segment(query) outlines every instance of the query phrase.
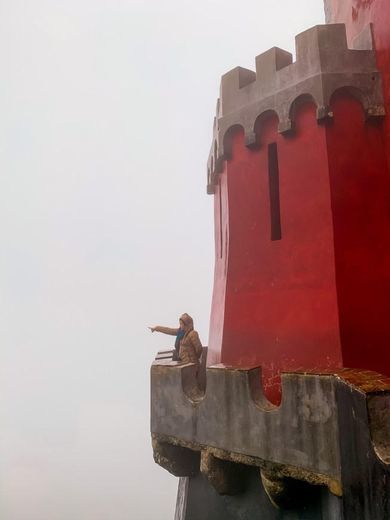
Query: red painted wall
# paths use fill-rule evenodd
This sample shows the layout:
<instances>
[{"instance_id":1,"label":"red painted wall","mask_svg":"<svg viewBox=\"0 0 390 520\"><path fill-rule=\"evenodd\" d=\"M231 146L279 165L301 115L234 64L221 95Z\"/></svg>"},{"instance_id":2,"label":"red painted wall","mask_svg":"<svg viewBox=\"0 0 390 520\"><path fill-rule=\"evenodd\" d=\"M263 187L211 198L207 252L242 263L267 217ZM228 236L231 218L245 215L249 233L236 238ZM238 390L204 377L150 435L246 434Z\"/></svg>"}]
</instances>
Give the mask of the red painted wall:
<instances>
[{"instance_id":1,"label":"red painted wall","mask_svg":"<svg viewBox=\"0 0 390 520\"><path fill-rule=\"evenodd\" d=\"M278 385L280 371L307 368L334 368L342 366L376 370L390 376L390 116L381 122L365 121L359 103L340 91L334 97L331 104L334 114L333 122L323 127L316 123L314 106L306 103L298 110L295 133L289 139L278 134L276 116L271 116L260 125L260 147L254 150L245 147L242 131L236 129L231 136L231 159L225 163L215 195L216 256L215 277L209 344L209 362L242 365L262 364L265 394L276 403L281 395ZM331 22L346 23L349 43L372 21L378 67L383 76L386 113L390 114L390 0L325 0L331 8ZM282 240L271 241L270 204L268 178L268 144L274 142L278 146Z\"/></svg>"},{"instance_id":2,"label":"red painted wall","mask_svg":"<svg viewBox=\"0 0 390 520\"><path fill-rule=\"evenodd\" d=\"M386 112L390 114L390 5L389 0L327 0L331 10L331 23L345 23L347 28L347 37L351 45L353 38L359 34L365 27L369 23L373 23L373 30L378 69L382 72ZM388 116L384 122L383 131L384 138L386 142L388 164L390 165L390 119Z\"/></svg>"},{"instance_id":3,"label":"red painted wall","mask_svg":"<svg viewBox=\"0 0 390 520\"><path fill-rule=\"evenodd\" d=\"M335 121L327 130L327 141L334 228L334 236L340 327L344 365L349 367L375 370L390 376L390 192L390 182L382 136L382 126L371 122L366 123L359 103L339 93L332 102Z\"/></svg>"},{"instance_id":4,"label":"red painted wall","mask_svg":"<svg viewBox=\"0 0 390 520\"><path fill-rule=\"evenodd\" d=\"M232 159L226 162L221 181L227 201L225 208L223 227L227 225L228 233L222 233L224 258L219 258L220 224L220 199L218 189L215 196L216 238L217 254L210 340L210 362L221 361L227 364L261 364L263 368L264 384L268 396L277 402L279 389L277 384L280 370L322 367L338 367L342 365L339 341L339 331L333 248L333 235L325 128L317 125L314 105L306 104L298 113L295 137L287 140L277 132L277 120L273 115L261 124L260 148L252 151L245 146L242 132L236 131L232 137ZM270 204L268 178L268 143L277 142L279 162L282 239L271 241ZM225 286L225 301L221 297L221 286ZM226 209L230 218L227 224Z\"/></svg>"},{"instance_id":5,"label":"red painted wall","mask_svg":"<svg viewBox=\"0 0 390 520\"><path fill-rule=\"evenodd\" d=\"M260 147L254 150L245 147L243 132L235 129L231 137L231 159L226 162L215 197L216 247L215 281L209 344L210 363L221 362L240 366L258 364L263 366L263 381L266 395L276 403L280 398L279 377L280 370L325 369L347 366L375 369L390 374L390 361L387 350L390 343L389 308L390 282L388 273L390 262L390 186L380 125L375 126L364 121L361 107L355 100L340 94L333 99L334 121L330 126L321 126L316 122L314 105L306 103L298 110L294 135L288 139L277 133L277 117L269 116L260 126ZM268 172L268 143L277 142L278 150L282 239L272 241ZM373 348L378 355L373 359Z\"/></svg>"}]
</instances>

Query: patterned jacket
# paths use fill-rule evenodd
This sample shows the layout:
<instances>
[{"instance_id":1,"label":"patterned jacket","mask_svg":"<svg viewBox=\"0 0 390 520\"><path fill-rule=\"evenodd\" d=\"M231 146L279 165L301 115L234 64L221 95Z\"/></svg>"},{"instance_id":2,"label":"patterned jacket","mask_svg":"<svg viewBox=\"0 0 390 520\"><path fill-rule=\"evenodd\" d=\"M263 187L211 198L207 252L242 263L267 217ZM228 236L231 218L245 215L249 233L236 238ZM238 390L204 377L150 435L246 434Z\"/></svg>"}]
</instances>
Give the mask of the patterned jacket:
<instances>
[{"instance_id":1,"label":"patterned jacket","mask_svg":"<svg viewBox=\"0 0 390 520\"><path fill-rule=\"evenodd\" d=\"M197 332L193 329L186 332L180 342L179 359L184 363L192 363L199 364L199 359L202 353L202 345ZM155 327L155 329L158 332L174 336L177 336L179 329L160 326Z\"/></svg>"}]
</instances>

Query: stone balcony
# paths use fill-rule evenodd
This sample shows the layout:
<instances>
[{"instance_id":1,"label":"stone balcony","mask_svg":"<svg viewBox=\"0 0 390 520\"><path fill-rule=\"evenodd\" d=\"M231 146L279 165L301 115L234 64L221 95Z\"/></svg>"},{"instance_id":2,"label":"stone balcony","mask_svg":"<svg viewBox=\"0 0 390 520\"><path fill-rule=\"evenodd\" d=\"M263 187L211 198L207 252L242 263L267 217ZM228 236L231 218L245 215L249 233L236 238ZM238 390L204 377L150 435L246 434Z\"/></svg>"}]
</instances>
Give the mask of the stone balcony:
<instances>
[{"instance_id":1,"label":"stone balcony","mask_svg":"<svg viewBox=\"0 0 390 520\"><path fill-rule=\"evenodd\" d=\"M389 494L390 430L390 380L373 372L343 369L337 372L302 372L282 374L282 401L279 407L272 405L264 396L261 385L261 369L257 367L231 367L220 365L207 367L206 388L199 386L194 365L159 359L154 362L151 369L151 429L155 461L176 476L194 478L200 473L220 495L236 496L244 492L242 475L246 468L257 468L261 476L262 485L273 503L281 507L303 500L297 491L296 483L303 483L302 493L307 496L307 487L325 486L344 512L333 518L358 518L383 519ZM364 508L371 516L345 516L345 511L356 506L353 495L356 484L361 487L364 498Z\"/></svg>"}]
</instances>

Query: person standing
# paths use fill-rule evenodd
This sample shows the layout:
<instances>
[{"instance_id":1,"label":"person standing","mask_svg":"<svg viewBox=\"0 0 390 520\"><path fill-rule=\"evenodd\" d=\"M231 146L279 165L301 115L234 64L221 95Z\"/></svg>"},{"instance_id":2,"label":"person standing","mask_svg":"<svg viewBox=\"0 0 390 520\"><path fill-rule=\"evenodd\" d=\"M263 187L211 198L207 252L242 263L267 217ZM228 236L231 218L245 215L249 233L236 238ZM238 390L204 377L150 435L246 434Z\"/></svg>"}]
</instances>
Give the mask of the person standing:
<instances>
[{"instance_id":1,"label":"person standing","mask_svg":"<svg viewBox=\"0 0 390 520\"><path fill-rule=\"evenodd\" d=\"M185 312L179 319L179 328L173 328L162 326L149 327L152 333L154 332L158 332L174 336L176 336L175 345L175 351L173 359L175 360L179 360L185 363L194 363L199 365L199 359L202 353L202 345L198 333L194 328L193 319Z\"/></svg>"}]
</instances>

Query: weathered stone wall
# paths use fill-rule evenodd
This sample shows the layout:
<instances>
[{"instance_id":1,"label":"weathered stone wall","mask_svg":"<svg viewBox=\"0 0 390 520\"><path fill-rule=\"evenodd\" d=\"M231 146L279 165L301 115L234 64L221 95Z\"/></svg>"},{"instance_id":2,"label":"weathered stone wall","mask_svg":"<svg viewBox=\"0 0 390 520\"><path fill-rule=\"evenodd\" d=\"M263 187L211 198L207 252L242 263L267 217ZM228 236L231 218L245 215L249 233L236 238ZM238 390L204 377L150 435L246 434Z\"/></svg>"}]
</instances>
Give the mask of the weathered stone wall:
<instances>
[{"instance_id":1,"label":"weathered stone wall","mask_svg":"<svg viewBox=\"0 0 390 520\"><path fill-rule=\"evenodd\" d=\"M274 407L264 398L260 384L261 376L259 369L227 368L220 366L210 367L207 371L207 389L204 396L194 393L192 365L167 366L155 363L152 368L152 397L151 432L160 438L190 448L205 446L219 449L225 457L245 461L252 458L290 467L287 471L307 472L309 479L322 478L322 482L332 483L340 480L339 439L337 412L333 377L307 374L285 374L282 381L283 397L281 407Z\"/></svg>"},{"instance_id":2,"label":"weathered stone wall","mask_svg":"<svg viewBox=\"0 0 390 520\"><path fill-rule=\"evenodd\" d=\"M261 390L259 369L217 366L207 369L207 386L205 394L197 388L194 366L162 361L152 365L151 424L155 461L177 476L191 478L180 485L186 488L187 506L181 493L177 509L188 511L188 515L177 516L183 520L209 518L214 520L246 504L242 518L249 518L252 508L260 508L266 519L290 518L288 510L300 511L298 518L322 518L352 520L382 520L390 516L390 498L389 435L386 429L389 424L390 380L373 372L345 370L333 374L298 373L284 374L282 378L282 404L277 408L266 400ZM208 508L216 508L216 516L203 516ZM272 501L263 507L263 494ZM197 503L199 493L205 493L204 501ZM275 516L274 505L282 511L281 516ZM257 493L253 492L257 474ZM331 499L329 493L341 499ZM312 503L310 497L317 497Z\"/></svg>"}]
</instances>

